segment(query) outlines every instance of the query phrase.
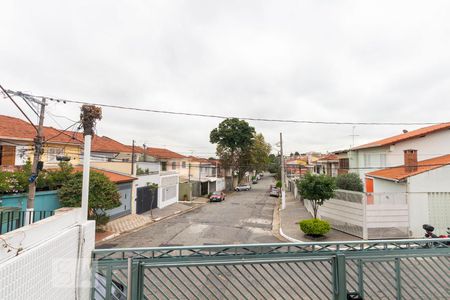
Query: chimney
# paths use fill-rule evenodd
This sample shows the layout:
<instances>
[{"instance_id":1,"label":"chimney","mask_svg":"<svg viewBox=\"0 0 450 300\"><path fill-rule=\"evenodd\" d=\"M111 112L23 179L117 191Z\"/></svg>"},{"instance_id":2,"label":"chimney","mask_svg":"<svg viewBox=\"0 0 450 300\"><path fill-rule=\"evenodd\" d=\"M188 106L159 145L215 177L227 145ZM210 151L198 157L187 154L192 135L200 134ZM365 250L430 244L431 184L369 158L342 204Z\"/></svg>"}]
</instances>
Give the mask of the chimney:
<instances>
[{"instance_id":1,"label":"chimney","mask_svg":"<svg viewBox=\"0 0 450 300\"><path fill-rule=\"evenodd\" d=\"M404 164L405 170L408 174L409 173L417 171L418 162L417 157L417 150L409 149L408 150L404 150Z\"/></svg>"}]
</instances>

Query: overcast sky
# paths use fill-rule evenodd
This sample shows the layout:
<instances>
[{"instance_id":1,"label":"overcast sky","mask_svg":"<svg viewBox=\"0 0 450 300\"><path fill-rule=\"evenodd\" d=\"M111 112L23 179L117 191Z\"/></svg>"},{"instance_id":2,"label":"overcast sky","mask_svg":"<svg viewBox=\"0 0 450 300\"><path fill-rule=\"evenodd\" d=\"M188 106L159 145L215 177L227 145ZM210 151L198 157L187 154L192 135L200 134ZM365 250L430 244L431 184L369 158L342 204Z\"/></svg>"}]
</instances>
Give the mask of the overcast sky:
<instances>
[{"instance_id":1,"label":"overcast sky","mask_svg":"<svg viewBox=\"0 0 450 300\"><path fill-rule=\"evenodd\" d=\"M0 9L0 83L6 88L62 98L173 111L280 119L300 119L321 121L380 122L433 122L450 121L450 1L229 1L129 1L29 1L3 0ZM150 146L166 147L184 154L211 156L216 148L209 143L209 133L221 120L104 109L104 118L98 125L98 134L108 136L130 145L132 139ZM273 145L282 131L287 153L297 151L332 151L349 147L352 143L352 126L308 125L250 122ZM402 129L413 129L419 126L356 126L356 145L400 133ZM80 110L78 105L50 103L45 124L61 128L71 125L71 121L54 115L78 119ZM21 115L10 101L0 98L0 113L15 116Z\"/></svg>"}]
</instances>

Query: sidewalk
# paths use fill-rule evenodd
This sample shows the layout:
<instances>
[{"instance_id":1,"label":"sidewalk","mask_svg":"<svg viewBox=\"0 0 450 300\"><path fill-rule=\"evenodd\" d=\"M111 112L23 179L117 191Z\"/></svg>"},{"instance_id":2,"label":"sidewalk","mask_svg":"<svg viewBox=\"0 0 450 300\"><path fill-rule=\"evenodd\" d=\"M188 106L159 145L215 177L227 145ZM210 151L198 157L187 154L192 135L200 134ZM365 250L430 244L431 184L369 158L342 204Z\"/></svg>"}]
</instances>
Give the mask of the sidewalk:
<instances>
[{"instance_id":1,"label":"sidewalk","mask_svg":"<svg viewBox=\"0 0 450 300\"><path fill-rule=\"evenodd\" d=\"M300 229L298 222L307 219L311 219L312 215L308 212L300 200L295 200L293 194L290 192L286 192L286 208L279 211L280 223L280 233L283 237L292 242L308 242L331 241L343 241L362 240L359 238L333 229L328 233L321 239L312 239L304 235L304 234Z\"/></svg>"},{"instance_id":2,"label":"sidewalk","mask_svg":"<svg viewBox=\"0 0 450 300\"><path fill-rule=\"evenodd\" d=\"M178 202L161 209L157 208L143 214L131 214L111 221L106 224L104 230L106 231L96 233L96 242L104 241L115 237L121 234L137 230L146 225L165 219L182 214L195 209L203 205L209 201L205 198L196 198L194 201Z\"/></svg>"}]
</instances>

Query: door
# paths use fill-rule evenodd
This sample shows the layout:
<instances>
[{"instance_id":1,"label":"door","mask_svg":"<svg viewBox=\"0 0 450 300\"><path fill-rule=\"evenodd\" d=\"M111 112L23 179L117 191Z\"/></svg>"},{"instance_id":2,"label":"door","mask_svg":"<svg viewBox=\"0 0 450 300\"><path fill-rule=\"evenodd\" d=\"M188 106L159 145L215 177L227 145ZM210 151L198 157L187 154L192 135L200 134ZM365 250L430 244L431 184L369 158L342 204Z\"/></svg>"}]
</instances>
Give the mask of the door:
<instances>
[{"instance_id":1,"label":"door","mask_svg":"<svg viewBox=\"0 0 450 300\"><path fill-rule=\"evenodd\" d=\"M140 188L137 188L136 209L136 214L141 214L150 210L154 208L157 208L158 200L157 193L157 189L152 189L149 187L139 187Z\"/></svg>"},{"instance_id":2,"label":"door","mask_svg":"<svg viewBox=\"0 0 450 300\"><path fill-rule=\"evenodd\" d=\"M366 178L365 183L366 187L367 199L367 204L372 204L374 203L373 194L374 190L374 186L373 179L371 178Z\"/></svg>"}]
</instances>

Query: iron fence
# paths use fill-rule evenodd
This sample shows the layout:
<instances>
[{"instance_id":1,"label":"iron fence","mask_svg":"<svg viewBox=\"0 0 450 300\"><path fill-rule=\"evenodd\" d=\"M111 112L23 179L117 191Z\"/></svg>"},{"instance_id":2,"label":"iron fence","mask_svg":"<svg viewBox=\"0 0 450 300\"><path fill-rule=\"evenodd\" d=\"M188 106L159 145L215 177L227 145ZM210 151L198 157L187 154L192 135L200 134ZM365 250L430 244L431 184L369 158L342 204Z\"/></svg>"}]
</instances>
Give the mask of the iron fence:
<instances>
[{"instance_id":1,"label":"iron fence","mask_svg":"<svg viewBox=\"0 0 450 300\"><path fill-rule=\"evenodd\" d=\"M9 211L0 211L0 234L3 234L33 223L54 215L54 211L24 211L13 210Z\"/></svg>"},{"instance_id":2,"label":"iron fence","mask_svg":"<svg viewBox=\"0 0 450 300\"><path fill-rule=\"evenodd\" d=\"M92 299L349 299L402 299L449 299L450 273L450 239L422 240L367 241L330 243L295 243L178 247L119 249L103 249L93 251L93 263L94 277Z\"/></svg>"}]
</instances>

